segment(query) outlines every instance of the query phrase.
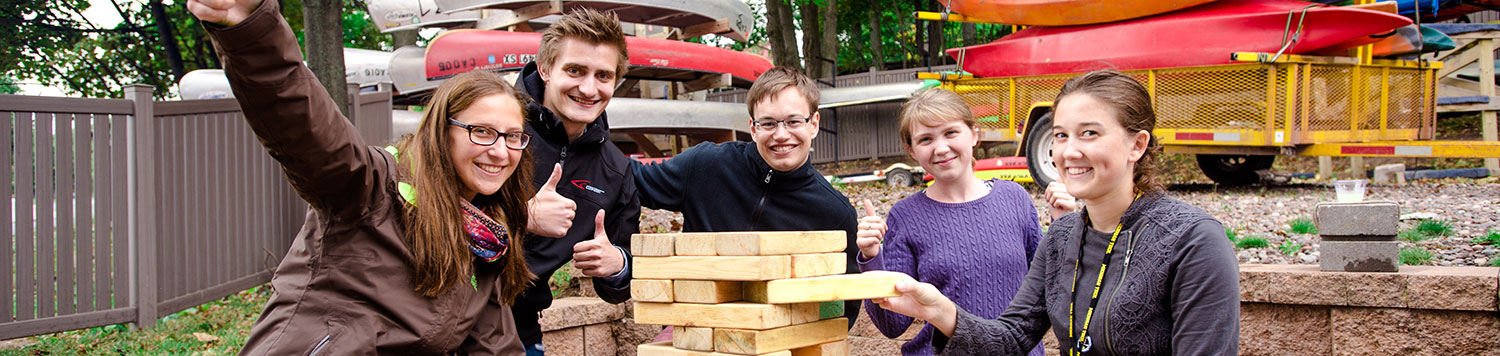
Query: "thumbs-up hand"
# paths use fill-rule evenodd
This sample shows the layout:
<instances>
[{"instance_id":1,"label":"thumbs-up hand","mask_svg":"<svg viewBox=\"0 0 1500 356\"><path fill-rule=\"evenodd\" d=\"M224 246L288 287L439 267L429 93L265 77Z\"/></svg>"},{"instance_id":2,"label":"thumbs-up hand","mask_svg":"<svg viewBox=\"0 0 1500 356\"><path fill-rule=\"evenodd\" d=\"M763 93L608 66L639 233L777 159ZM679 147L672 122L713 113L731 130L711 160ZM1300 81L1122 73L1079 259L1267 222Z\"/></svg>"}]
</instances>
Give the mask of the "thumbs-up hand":
<instances>
[{"instance_id":1,"label":"thumbs-up hand","mask_svg":"<svg viewBox=\"0 0 1500 356\"><path fill-rule=\"evenodd\" d=\"M1077 199L1067 192L1065 184L1058 182L1053 182L1048 185L1044 193L1044 200L1049 208L1049 216L1054 220L1078 209Z\"/></svg>"},{"instance_id":2,"label":"thumbs-up hand","mask_svg":"<svg viewBox=\"0 0 1500 356\"><path fill-rule=\"evenodd\" d=\"M188 10L201 21L227 26L238 24L248 17L251 12L260 5L262 0L188 0L187 5Z\"/></svg>"},{"instance_id":3,"label":"thumbs-up hand","mask_svg":"<svg viewBox=\"0 0 1500 356\"><path fill-rule=\"evenodd\" d=\"M612 244L607 235L604 225L605 211L601 209L597 212L594 220L595 230L593 239L575 244L573 258L576 266L586 275L592 277L606 277L618 273L624 266L624 257L621 251Z\"/></svg>"},{"instance_id":4,"label":"thumbs-up hand","mask_svg":"<svg viewBox=\"0 0 1500 356\"><path fill-rule=\"evenodd\" d=\"M877 214L873 206L869 200L864 200L862 204L867 215L860 219L856 236L856 244L860 248L861 252L866 259L876 257L881 251L880 247L883 241L887 227L883 218Z\"/></svg>"},{"instance_id":5,"label":"thumbs-up hand","mask_svg":"<svg viewBox=\"0 0 1500 356\"><path fill-rule=\"evenodd\" d=\"M557 193L557 183L561 180L562 170L561 163L555 165L551 175L548 180L528 203L528 218L527 230L537 235L558 238L564 236L571 227L574 218L576 214L576 206L575 202Z\"/></svg>"}]
</instances>

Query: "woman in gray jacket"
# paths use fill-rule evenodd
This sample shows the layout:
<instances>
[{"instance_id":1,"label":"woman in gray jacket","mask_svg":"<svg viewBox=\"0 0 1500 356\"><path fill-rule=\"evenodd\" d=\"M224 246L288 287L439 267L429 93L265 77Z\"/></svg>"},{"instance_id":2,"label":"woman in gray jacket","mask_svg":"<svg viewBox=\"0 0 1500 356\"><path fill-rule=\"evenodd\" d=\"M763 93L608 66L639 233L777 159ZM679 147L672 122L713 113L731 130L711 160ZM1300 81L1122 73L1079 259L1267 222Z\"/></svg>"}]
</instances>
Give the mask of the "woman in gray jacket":
<instances>
[{"instance_id":1,"label":"woman in gray jacket","mask_svg":"<svg viewBox=\"0 0 1500 356\"><path fill-rule=\"evenodd\" d=\"M1036 345L1050 326L1064 355L1220 355L1237 353L1239 306L1237 259L1220 223L1200 209L1165 196L1155 174L1160 145L1153 135L1155 116L1147 90L1139 82L1119 72L1106 70L1087 73L1067 82L1055 102L1054 123L1050 130L1055 141L1051 151L1068 193L1086 203L1082 212L1068 214L1054 222L1041 242L1020 291L997 320L981 319L959 308L930 284L907 281L896 286L904 295L876 301L881 307L927 321L941 332L932 339L934 349L945 355L1021 355Z\"/></svg>"}]
</instances>

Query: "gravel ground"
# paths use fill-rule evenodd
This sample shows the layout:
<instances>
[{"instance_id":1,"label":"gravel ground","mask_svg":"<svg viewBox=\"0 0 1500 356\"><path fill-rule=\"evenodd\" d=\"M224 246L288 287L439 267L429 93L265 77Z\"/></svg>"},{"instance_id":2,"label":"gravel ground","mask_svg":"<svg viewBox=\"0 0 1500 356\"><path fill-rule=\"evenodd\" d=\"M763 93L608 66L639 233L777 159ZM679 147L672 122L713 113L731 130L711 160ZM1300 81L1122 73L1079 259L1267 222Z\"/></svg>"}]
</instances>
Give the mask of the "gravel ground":
<instances>
[{"instance_id":1,"label":"gravel ground","mask_svg":"<svg viewBox=\"0 0 1500 356\"><path fill-rule=\"evenodd\" d=\"M1318 264L1318 239L1316 235L1291 233L1290 222L1300 218L1311 219L1314 207L1318 202L1333 201L1332 185L1318 182L1303 182L1286 185L1221 189L1211 184L1194 183L1171 185L1168 190L1169 195L1205 210L1242 237L1259 237L1267 240L1269 247L1237 249L1240 263L1301 264ZM1448 223L1452 228L1452 235L1415 242L1401 241L1402 247L1419 247L1433 252L1432 265L1453 266L1489 266L1500 257L1500 244L1478 245L1473 240L1492 231L1500 230L1500 185L1493 177L1479 180L1457 179L1422 181L1400 186L1388 185L1373 185L1368 188L1366 200L1386 200L1399 202L1403 216L1418 213ZM888 187L880 182L843 185L840 190L855 203L868 198L883 215L895 202L919 190L913 187ZM644 209L641 226L642 232L672 232L681 230L681 215L666 211ZM1033 202L1039 212L1039 220L1046 225L1040 192L1032 185L1024 184L1033 194ZM1401 221L1402 230L1413 228L1420 220L1409 217ZM1287 255L1280 247L1299 243L1302 247Z\"/></svg>"}]
</instances>

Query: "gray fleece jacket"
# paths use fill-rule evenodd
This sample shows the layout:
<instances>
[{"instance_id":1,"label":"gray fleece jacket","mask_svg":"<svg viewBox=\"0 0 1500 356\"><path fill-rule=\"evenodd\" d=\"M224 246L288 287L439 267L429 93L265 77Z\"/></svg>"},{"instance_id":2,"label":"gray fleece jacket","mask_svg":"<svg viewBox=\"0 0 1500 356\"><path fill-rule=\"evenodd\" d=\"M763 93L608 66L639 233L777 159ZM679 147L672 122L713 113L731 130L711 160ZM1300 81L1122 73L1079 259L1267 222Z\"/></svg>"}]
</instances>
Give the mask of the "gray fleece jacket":
<instances>
[{"instance_id":1,"label":"gray fleece jacket","mask_svg":"<svg viewBox=\"0 0 1500 356\"><path fill-rule=\"evenodd\" d=\"M1089 333L1093 344L1087 355L1232 355L1237 353L1239 330L1238 262L1220 222L1200 209L1155 192L1137 199L1120 219L1124 227L1113 253ZM932 344L942 355L1021 355L1036 345L1050 326L1065 353L1076 343L1068 336L1069 302L1073 297L1074 269L1087 228L1080 213L1071 213L1054 222L1040 244L1021 289L998 320L986 320L959 309L953 337L936 334ZM1101 251L1087 254L1085 267L1096 271L1103 255ZM1077 293L1092 293L1093 277L1079 283ZM1087 304L1078 304L1077 317L1083 319Z\"/></svg>"}]
</instances>

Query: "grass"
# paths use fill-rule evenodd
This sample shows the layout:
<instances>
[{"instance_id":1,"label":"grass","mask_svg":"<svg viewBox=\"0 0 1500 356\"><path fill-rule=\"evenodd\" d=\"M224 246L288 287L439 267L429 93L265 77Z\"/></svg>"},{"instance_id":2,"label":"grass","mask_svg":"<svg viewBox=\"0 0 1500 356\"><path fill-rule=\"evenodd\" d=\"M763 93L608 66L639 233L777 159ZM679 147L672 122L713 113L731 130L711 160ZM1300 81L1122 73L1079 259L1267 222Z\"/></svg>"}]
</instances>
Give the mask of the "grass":
<instances>
[{"instance_id":1,"label":"grass","mask_svg":"<svg viewBox=\"0 0 1500 356\"><path fill-rule=\"evenodd\" d=\"M557 297L562 293L573 283L571 274L570 273L572 261L571 261L566 264L555 271L549 279L549 284L553 297Z\"/></svg>"},{"instance_id":2,"label":"grass","mask_svg":"<svg viewBox=\"0 0 1500 356\"><path fill-rule=\"evenodd\" d=\"M1400 263L1404 265L1427 265L1432 261L1434 254L1426 249L1417 247L1406 247L1401 249L1398 254Z\"/></svg>"},{"instance_id":3,"label":"grass","mask_svg":"<svg viewBox=\"0 0 1500 356\"><path fill-rule=\"evenodd\" d=\"M1248 236L1238 240L1235 244L1237 248L1243 249L1256 248L1262 248L1269 247L1269 242L1265 238L1253 236Z\"/></svg>"},{"instance_id":4,"label":"grass","mask_svg":"<svg viewBox=\"0 0 1500 356\"><path fill-rule=\"evenodd\" d=\"M1476 244L1487 245L1493 245L1500 244L1500 231L1489 230L1487 234L1483 236L1474 238L1472 242Z\"/></svg>"},{"instance_id":5,"label":"grass","mask_svg":"<svg viewBox=\"0 0 1500 356\"><path fill-rule=\"evenodd\" d=\"M1286 239L1278 248L1283 254L1289 256L1293 256L1302 250L1302 245L1299 243L1295 243L1290 239Z\"/></svg>"},{"instance_id":6,"label":"grass","mask_svg":"<svg viewBox=\"0 0 1500 356\"><path fill-rule=\"evenodd\" d=\"M1229 240L1233 243L1237 243L1240 238L1240 236L1238 232L1231 228L1225 228L1225 233Z\"/></svg>"},{"instance_id":7,"label":"grass","mask_svg":"<svg viewBox=\"0 0 1500 356\"><path fill-rule=\"evenodd\" d=\"M19 348L0 349L1 355L233 355L243 347L252 325L266 303L270 294L268 286L263 285L161 318L156 326L148 329L137 329L121 324L36 336Z\"/></svg>"},{"instance_id":8,"label":"grass","mask_svg":"<svg viewBox=\"0 0 1500 356\"><path fill-rule=\"evenodd\" d=\"M1398 239L1415 243L1421 241L1431 238L1431 236L1425 235L1414 229L1407 229L1409 230L1404 230L1398 233Z\"/></svg>"},{"instance_id":9,"label":"grass","mask_svg":"<svg viewBox=\"0 0 1500 356\"><path fill-rule=\"evenodd\" d=\"M1289 222L1289 232L1297 234L1317 234L1318 231L1315 225L1310 219L1304 218L1298 218Z\"/></svg>"},{"instance_id":10,"label":"grass","mask_svg":"<svg viewBox=\"0 0 1500 356\"><path fill-rule=\"evenodd\" d=\"M1449 223L1441 220L1429 219L1422 219L1414 229L1419 232L1430 237L1441 237L1451 236L1454 231L1453 226Z\"/></svg>"}]
</instances>

